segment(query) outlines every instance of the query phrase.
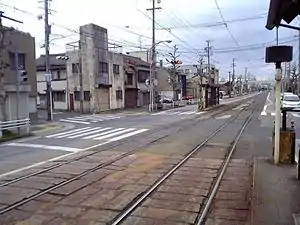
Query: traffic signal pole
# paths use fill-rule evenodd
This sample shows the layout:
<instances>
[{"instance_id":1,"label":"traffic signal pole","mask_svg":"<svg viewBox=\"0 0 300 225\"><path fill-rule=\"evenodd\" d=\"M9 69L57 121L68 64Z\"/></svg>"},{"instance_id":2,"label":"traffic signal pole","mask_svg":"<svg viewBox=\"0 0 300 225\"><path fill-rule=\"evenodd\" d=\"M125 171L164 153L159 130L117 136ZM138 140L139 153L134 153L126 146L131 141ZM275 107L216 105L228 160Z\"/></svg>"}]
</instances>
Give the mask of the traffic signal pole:
<instances>
[{"instance_id":1,"label":"traffic signal pole","mask_svg":"<svg viewBox=\"0 0 300 225\"><path fill-rule=\"evenodd\" d=\"M15 61L16 77L17 90L16 99L17 104L16 107L17 120L19 120L19 96L20 80L19 65L18 56L18 52L16 52L14 53ZM19 132L19 127L18 130Z\"/></svg>"}]
</instances>

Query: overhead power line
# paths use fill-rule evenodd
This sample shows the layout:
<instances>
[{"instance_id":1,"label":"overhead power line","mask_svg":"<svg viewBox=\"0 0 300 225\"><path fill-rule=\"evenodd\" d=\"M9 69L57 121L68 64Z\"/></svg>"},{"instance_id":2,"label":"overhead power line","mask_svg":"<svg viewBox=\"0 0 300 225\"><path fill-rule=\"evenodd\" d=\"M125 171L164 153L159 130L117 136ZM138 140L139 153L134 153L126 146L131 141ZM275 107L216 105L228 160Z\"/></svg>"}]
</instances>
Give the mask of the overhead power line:
<instances>
[{"instance_id":1,"label":"overhead power line","mask_svg":"<svg viewBox=\"0 0 300 225\"><path fill-rule=\"evenodd\" d=\"M224 17L222 13L218 3L217 0L214 0L215 3L221 18L227 30L233 41L236 45L238 48L239 46L239 45L237 41L233 35L228 27L228 26Z\"/></svg>"},{"instance_id":2,"label":"overhead power line","mask_svg":"<svg viewBox=\"0 0 300 225\"><path fill-rule=\"evenodd\" d=\"M268 14L260 14L260 15L249 17L236 19L223 21L209 23L191 24L187 26L186 25L178 26L171 26L167 28L172 30L176 29L188 29L203 28L208 27L206 28L218 26L222 26L229 23L240 22L255 20L260 19L266 18L266 15ZM163 29L157 28L158 30L162 30Z\"/></svg>"}]
</instances>

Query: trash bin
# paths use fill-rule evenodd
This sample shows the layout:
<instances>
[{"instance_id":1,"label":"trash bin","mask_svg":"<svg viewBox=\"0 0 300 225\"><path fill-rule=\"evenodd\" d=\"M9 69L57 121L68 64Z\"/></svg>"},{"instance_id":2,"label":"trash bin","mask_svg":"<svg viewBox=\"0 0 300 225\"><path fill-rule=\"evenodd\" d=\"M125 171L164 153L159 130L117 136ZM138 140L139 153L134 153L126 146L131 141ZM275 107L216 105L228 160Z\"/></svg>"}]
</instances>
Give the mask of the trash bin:
<instances>
[{"instance_id":1,"label":"trash bin","mask_svg":"<svg viewBox=\"0 0 300 225\"><path fill-rule=\"evenodd\" d=\"M282 130L281 128L280 135L280 142L279 159L279 163L286 163L291 164L295 163L295 142L296 138L295 131L293 128L286 128L286 130ZM275 129L273 129L272 140L273 152L272 150L272 154L274 158L275 140Z\"/></svg>"}]
</instances>

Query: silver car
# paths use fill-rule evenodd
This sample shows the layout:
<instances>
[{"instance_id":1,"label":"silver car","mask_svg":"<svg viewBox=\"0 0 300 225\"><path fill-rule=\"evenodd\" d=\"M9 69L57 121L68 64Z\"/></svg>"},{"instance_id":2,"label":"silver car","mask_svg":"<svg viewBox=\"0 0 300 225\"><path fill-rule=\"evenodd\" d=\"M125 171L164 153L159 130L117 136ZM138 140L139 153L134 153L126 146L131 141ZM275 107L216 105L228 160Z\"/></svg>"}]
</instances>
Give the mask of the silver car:
<instances>
[{"instance_id":1,"label":"silver car","mask_svg":"<svg viewBox=\"0 0 300 225\"><path fill-rule=\"evenodd\" d=\"M288 95L284 95L283 97L282 104L282 108L296 109L300 109L300 100L298 96L293 94L294 95L289 94Z\"/></svg>"}]
</instances>

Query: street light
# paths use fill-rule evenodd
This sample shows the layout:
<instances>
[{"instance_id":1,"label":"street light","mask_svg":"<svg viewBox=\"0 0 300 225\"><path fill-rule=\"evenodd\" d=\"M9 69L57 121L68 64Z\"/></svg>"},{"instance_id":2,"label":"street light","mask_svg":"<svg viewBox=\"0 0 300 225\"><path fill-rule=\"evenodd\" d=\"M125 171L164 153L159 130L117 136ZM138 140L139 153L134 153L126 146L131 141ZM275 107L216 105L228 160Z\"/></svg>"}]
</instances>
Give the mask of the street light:
<instances>
[{"instance_id":1,"label":"street light","mask_svg":"<svg viewBox=\"0 0 300 225\"><path fill-rule=\"evenodd\" d=\"M150 80L149 78L150 82L150 102L149 111L153 111L154 101L154 80L152 76L152 68L154 63L154 68L156 68L156 67L154 60L151 60L150 63ZM162 43L170 43L173 41L171 40L166 40L162 41L159 41L150 47L149 51L150 53L153 49L154 48L158 45ZM155 74L155 69L154 72Z\"/></svg>"}]
</instances>

